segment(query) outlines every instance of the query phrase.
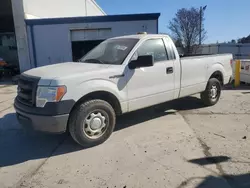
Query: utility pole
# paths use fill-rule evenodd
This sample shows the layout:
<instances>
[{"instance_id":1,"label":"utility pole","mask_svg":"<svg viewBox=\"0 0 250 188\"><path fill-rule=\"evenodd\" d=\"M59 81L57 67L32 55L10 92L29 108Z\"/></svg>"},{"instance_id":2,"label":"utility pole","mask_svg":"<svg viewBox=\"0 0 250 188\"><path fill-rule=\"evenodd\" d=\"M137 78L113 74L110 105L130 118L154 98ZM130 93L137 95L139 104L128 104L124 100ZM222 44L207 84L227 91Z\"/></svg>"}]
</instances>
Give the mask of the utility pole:
<instances>
[{"instance_id":1,"label":"utility pole","mask_svg":"<svg viewBox=\"0 0 250 188\"><path fill-rule=\"evenodd\" d=\"M201 45L202 41L202 22L203 14L207 7L207 5L203 7L201 5L200 10L200 24L199 39L199 45Z\"/></svg>"}]
</instances>

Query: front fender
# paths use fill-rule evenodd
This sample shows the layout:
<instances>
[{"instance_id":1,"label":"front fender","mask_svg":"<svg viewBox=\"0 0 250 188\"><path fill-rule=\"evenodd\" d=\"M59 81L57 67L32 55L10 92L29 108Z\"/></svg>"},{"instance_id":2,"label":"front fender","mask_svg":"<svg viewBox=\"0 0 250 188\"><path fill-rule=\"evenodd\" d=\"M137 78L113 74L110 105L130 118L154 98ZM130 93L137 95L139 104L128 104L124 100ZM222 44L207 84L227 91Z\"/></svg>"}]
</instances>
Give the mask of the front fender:
<instances>
[{"instance_id":1,"label":"front fender","mask_svg":"<svg viewBox=\"0 0 250 188\"><path fill-rule=\"evenodd\" d=\"M76 101L77 101L84 96L90 93L100 91L105 91L110 93L114 95L119 101L121 105L122 109L123 112L127 111L126 109L127 107L125 103L126 103L127 97L127 91L126 87L123 88L119 90L116 83L112 82L108 80L100 79L95 79L91 80L85 81L78 85L68 86L67 87L67 91L66 95L62 98L65 100L69 99L73 99Z\"/></svg>"}]
</instances>

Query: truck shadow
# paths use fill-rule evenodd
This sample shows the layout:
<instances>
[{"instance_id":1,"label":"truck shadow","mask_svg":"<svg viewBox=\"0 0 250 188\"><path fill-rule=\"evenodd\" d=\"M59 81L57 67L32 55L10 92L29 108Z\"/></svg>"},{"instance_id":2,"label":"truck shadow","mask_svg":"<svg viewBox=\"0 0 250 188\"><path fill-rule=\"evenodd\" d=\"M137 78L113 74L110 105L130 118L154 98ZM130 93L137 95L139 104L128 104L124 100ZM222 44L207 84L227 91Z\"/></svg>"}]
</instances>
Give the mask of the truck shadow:
<instances>
[{"instance_id":1,"label":"truck shadow","mask_svg":"<svg viewBox=\"0 0 250 188\"><path fill-rule=\"evenodd\" d=\"M205 177L193 177L189 178L182 182L180 184L177 188L183 188L188 187L198 180L200 183L195 187L198 188L249 188L250 186L250 173L236 175L232 175L226 174L223 170L223 166L222 168L221 163L227 163L225 162L234 163L238 163L249 164L250 162L250 161L235 161L229 157L227 156L213 156L211 157L207 157L195 159L188 160L187 162L189 162L200 166L215 175L209 175ZM205 166L215 164L220 172L216 172Z\"/></svg>"},{"instance_id":2,"label":"truck shadow","mask_svg":"<svg viewBox=\"0 0 250 188\"><path fill-rule=\"evenodd\" d=\"M192 96L188 96L190 97L187 97L169 102L168 102L158 105L133 112L118 117L116 126L115 131L118 131L122 129L127 128L134 125L154 119L167 115L174 114L179 111L183 111L196 109L203 108L205 107L202 101L198 98Z\"/></svg>"},{"instance_id":3,"label":"truck shadow","mask_svg":"<svg viewBox=\"0 0 250 188\"><path fill-rule=\"evenodd\" d=\"M73 141L67 134L59 135L55 135L41 134L33 132L25 132L21 127L17 121L15 113L10 113L0 118L0 168L14 165L22 163L27 161L47 158L54 155L59 155L74 152L81 149L76 143L75 145ZM62 149L59 148L63 145Z\"/></svg>"},{"instance_id":4,"label":"truck shadow","mask_svg":"<svg viewBox=\"0 0 250 188\"><path fill-rule=\"evenodd\" d=\"M10 166L32 160L42 159L47 158L53 156L61 155L86 149L81 147L72 140L69 134L57 135L51 135L35 133L26 133L20 126L17 121L15 113L10 113L0 118L0 168L3 167ZM186 98L159 105L141 110L126 114L118 118L117 125L115 131L119 131L137 124L163 116L170 114L175 114L175 112L167 111L171 109L178 110L188 110L200 108L204 107L201 101L194 97L188 97Z\"/></svg>"}]
</instances>

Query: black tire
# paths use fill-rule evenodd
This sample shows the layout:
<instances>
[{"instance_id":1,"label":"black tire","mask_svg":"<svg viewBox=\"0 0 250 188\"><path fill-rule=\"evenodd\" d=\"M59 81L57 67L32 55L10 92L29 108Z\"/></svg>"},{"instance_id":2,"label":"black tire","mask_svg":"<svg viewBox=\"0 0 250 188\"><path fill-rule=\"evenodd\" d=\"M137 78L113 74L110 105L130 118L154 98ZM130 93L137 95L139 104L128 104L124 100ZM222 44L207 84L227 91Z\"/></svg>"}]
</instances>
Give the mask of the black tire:
<instances>
[{"instance_id":1,"label":"black tire","mask_svg":"<svg viewBox=\"0 0 250 188\"><path fill-rule=\"evenodd\" d=\"M74 109L70 116L69 123L69 131L73 139L79 144L84 147L90 147L98 145L104 142L109 138L113 131L115 126L116 121L116 117L115 112L111 105L105 101L101 100L90 100L79 105ZM87 120L91 115L97 113L95 114L100 114L106 119L102 121L106 123L106 125L102 135L99 136L101 137L95 138L91 138L91 136L86 132L85 128L85 124ZM95 135L92 136L95 137Z\"/></svg>"},{"instance_id":2,"label":"black tire","mask_svg":"<svg viewBox=\"0 0 250 188\"><path fill-rule=\"evenodd\" d=\"M206 90L205 91L201 93L201 98L205 105L208 106L212 106L216 104L218 102L221 95L221 88L222 88L221 84L219 80L215 78L211 78L208 82L206 88ZM217 92L216 97L212 97L212 88L215 88L216 86Z\"/></svg>"}]
</instances>

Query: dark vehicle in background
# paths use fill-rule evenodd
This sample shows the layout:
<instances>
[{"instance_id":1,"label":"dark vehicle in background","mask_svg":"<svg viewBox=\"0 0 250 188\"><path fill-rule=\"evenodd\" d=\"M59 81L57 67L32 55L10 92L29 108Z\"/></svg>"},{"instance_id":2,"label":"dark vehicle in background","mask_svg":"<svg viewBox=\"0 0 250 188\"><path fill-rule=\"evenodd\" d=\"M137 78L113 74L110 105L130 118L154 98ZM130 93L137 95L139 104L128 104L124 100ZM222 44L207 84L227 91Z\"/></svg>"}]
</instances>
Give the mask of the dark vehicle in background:
<instances>
[{"instance_id":1,"label":"dark vehicle in background","mask_svg":"<svg viewBox=\"0 0 250 188\"><path fill-rule=\"evenodd\" d=\"M12 65L7 63L4 59L0 57L0 80L6 77L6 78L9 77L15 76L21 73L20 72L20 71L17 65Z\"/></svg>"}]
</instances>

